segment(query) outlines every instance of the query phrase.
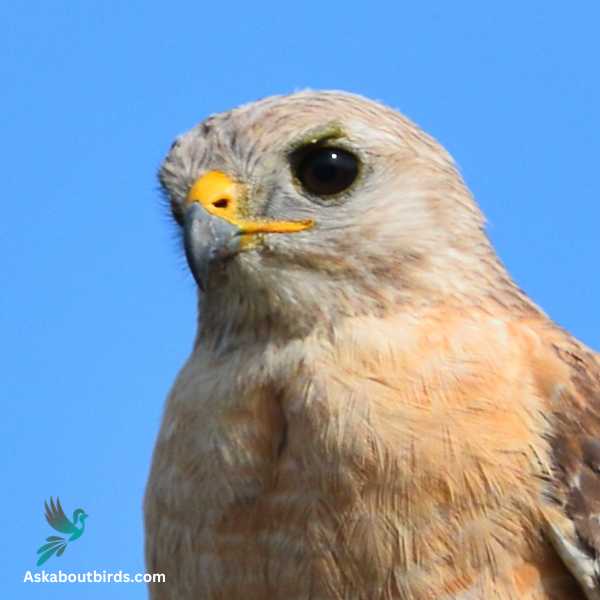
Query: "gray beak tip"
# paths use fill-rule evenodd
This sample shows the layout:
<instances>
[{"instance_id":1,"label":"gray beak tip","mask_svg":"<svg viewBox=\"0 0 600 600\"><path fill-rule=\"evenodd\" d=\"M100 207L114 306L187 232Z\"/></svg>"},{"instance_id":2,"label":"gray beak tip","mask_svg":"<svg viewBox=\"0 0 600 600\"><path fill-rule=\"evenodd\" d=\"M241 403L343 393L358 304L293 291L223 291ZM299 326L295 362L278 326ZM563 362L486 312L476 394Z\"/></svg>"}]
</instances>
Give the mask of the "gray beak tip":
<instances>
[{"instance_id":1,"label":"gray beak tip","mask_svg":"<svg viewBox=\"0 0 600 600\"><path fill-rule=\"evenodd\" d=\"M212 264L234 254L239 250L240 236L240 231L237 226L211 214L197 203L193 203L186 210L184 217L184 242L185 252L189 267L199 288L202 292L206 291L209 274Z\"/></svg>"}]
</instances>

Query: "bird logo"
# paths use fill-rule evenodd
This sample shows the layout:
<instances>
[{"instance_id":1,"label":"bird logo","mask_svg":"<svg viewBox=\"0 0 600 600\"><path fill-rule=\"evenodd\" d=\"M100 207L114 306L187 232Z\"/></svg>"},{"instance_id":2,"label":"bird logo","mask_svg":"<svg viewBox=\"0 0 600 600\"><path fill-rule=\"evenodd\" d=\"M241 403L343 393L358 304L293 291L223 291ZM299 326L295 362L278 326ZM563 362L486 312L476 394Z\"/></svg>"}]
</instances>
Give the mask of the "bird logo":
<instances>
[{"instance_id":1,"label":"bird logo","mask_svg":"<svg viewBox=\"0 0 600 600\"><path fill-rule=\"evenodd\" d=\"M39 557L36 564L40 566L45 563L48 559L54 555L58 557L62 555L67 547L68 543L76 540L81 537L84 532L85 526L85 521L88 516L84 510L80 508L76 509L73 513L72 521L69 520L65 514L58 497L56 497L56 504L51 496L49 503L45 501L45 517L49 524L57 531L68 535L68 538L59 536L50 536L45 539L47 543L41 546L37 551Z\"/></svg>"}]
</instances>

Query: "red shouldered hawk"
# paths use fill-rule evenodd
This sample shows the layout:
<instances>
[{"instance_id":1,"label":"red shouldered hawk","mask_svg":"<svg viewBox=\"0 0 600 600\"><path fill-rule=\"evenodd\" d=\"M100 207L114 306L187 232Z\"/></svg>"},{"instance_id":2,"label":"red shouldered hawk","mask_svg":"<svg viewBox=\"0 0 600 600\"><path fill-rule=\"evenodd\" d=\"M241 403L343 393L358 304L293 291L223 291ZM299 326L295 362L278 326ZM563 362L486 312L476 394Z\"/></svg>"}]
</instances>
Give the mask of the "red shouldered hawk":
<instances>
[{"instance_id":1,"label":"red shouldered hawk","mask_svg":"<svg viewBox=\"0 0 600 600\"><path fill-rule=\"evenodd\" d=\"M446 151L399 113L358 96L331 92L306 92L268 99L211 117L176 140L161 168L159 177L181 231L188 263L198 284L201 311L195 345L171 392L156 446L145 502L147 564L150 571L166 573L166 583L151 587L153 600L431 600L600 598L598 555L600 541L600 360L594 353L553 323L512 281L484 233L484 219Z\"/></svg>"}]
</instances>

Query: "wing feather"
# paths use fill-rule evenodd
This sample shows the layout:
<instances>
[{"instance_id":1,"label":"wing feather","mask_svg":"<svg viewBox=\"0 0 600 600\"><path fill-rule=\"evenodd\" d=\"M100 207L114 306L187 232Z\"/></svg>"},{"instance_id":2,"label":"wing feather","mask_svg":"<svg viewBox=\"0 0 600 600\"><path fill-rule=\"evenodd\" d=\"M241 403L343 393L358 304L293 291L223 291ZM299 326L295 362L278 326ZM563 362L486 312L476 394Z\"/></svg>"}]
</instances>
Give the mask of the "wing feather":
<instances>
[{"instance_id":1,"label":"wing feather","mask_svg":"<svg viewBox=\"0 0 600 600\"><path fill-rule=\"evenodd\" d=\"M552 407L554 427L551 441L555 473L551 491L552 507L547 516L546 533L566 566L578 581L589 600L600 600L600 357L570 338L563 344L555 344L554 349L560 359L569 367L570 385L560 389Z\"/></svg>"},{"instance_id":2,"label":"wing feather","mask_svg":"<svg viewBox=\"0 0 600 600\"><path fill-rule=\"evenodd\" d=\"M76 527L67 518L57 496L55 504L52 497L50 499L50 505L46 502L44 503L45 507L45 517L49 524L56 530L63 533L71 534L76 531Z\"/></svg>"}]
</instances>

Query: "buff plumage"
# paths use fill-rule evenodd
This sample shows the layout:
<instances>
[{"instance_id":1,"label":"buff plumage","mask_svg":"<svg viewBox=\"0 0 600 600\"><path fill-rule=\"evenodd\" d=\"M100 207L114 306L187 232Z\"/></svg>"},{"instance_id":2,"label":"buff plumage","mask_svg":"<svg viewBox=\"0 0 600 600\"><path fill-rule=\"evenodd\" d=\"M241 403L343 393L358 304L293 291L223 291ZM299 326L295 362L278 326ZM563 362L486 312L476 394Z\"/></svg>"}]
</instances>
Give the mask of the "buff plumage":
<instances>
[{"instance_id":1,"label":"buff plumage","mask_svg":"<svg viewBox=\"0 0 600 600\"><path fill-rule=\"evenodd\" d=\"M176 220L184 224L195 183L206 173L224 173L237 187L231 198L243 206L227 226L242 228L248 223L312 223L296 231L252 234L250 244L204 266L197 341L171 392L156 446L145 501L147 570L167 573L167 583L151 587L152 600L308 599L365 600L563 599L600 597L594 556L600 545L595 516L600 504L600 452L595 441L600 430L600 365L597 356L553 324L513 283L485 236L484 219L446 151L397 112L357 96L331 92L306 92L268 99L211 117L176 140L159 173ZM315 197L300 186L289 160L296 148L330 139L359 159L361 172L347 191L327 197ZM215 208L209 226L222 223ZM201 254L187 253L192 264Z\"/></svg>"}]
</instances>

